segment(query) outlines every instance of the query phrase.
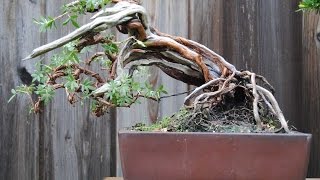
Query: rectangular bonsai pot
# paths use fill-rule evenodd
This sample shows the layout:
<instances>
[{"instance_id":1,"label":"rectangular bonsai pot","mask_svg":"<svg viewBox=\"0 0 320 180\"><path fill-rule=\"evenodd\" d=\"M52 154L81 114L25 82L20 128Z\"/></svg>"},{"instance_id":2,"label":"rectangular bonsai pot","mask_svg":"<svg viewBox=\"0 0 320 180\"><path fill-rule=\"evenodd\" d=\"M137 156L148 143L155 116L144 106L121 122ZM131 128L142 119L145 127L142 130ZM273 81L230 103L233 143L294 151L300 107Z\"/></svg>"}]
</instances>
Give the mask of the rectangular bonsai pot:
<instances>
[{"instance_id":1,"label":"rectangular bonsai pot","mask_svg":"<svg viewBox=\"0 0 320 180\"><path fill-rule=\"evenodd\" d=\"M311 134L296 133L292 134L266 134L210 133L184 133L162 132L147 132L119 131L119 140L120 152L123 174L125 180L206 180L210 179L223 180L301 180L305 179L308 165Z\"/></svg>"}]
</instances>

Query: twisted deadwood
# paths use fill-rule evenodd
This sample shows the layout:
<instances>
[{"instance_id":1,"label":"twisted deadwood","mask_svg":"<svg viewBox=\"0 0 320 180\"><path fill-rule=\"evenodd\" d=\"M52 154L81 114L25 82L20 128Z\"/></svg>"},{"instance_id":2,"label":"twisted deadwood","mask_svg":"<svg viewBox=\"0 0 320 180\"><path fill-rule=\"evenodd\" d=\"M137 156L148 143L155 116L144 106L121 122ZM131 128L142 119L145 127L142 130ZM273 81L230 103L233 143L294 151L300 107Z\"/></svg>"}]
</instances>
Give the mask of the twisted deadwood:
<instances>
[{"instance_id":1,"label":"twisted deadwood","mask_svg":"<svg viewBox=\"0 0 320 180\"><path fill-rule=\"evenodd\" d=\"M195 109L207 107L220 102L223 95L232 92L235 88L240 87L244 88L248 97L253 96L252 104L254 116L258 127L262 126L259 113L259 102L265 103L270 110L277 116L284 130L289 133L288 126L280 109L276 100L270 91L256 84L256 78L264 82L271 91L273 91L272 87L263 77L247 71L241 72L237 70L234 66L226 61L223 57L199 43L180 37L173 36L160 32L154 28L150 27L146 10L141 6L137 4L124 1L112 1L117 3L112 7L101 10L91 18L92 21L82 26L74 31L63 37L33 50L31 54L23 60L31 59L64 45L76 39L80 39L80 43L76 47L79 51L86 46L107 41L99 36L100 32L110 28L115 27L122 33L130 35L128 39L117 57L113 57L110 54L98 53L92 56L87 62L89 65L95 57L107 55L113 59L113 63L111 73L116 79L120 78L124 75L131 75L137 66L149 66L153 65L159 67L163 72L176 79L192 85L200 86L193 91L190 95L185 98L185 104L191 103ZM115 106L104 98L104 93L110 90L109 84L96 73L78 66L73 66L75 77L79 77L79 74L84 73L88 74L97 80L96 86L98 87L93 93L92 97L101 103L95 115L101 115L106 107ZM56 70L55 74L52 75L49 82L57 88L64 88L64 86L55 83L55 79L63 75L63 72ZM68 96L70 102L74 103L73 93ZM138 93L135 98L142 97ZM136 42L138 41L144 42L142 44Z\"/></svg>"}]
</instances>

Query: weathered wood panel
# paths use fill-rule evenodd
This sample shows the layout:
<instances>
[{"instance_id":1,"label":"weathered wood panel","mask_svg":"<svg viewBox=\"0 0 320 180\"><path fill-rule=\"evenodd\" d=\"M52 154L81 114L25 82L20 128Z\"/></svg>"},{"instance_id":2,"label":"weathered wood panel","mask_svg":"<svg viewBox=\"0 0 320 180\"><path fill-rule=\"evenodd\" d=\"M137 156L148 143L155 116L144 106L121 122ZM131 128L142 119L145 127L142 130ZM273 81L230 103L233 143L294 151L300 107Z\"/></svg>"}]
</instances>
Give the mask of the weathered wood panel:
<instances>
[{"instance_id":1,"label":"weathered wood panel","mask_svg":"<svg viewBox=\"0 0 320 180\"><path fill-rule=\"evenodd\" d=\"M86 102L83 106L77 105L73 108L68 104L63 91L57 92L54 102L46 107L40 116L29 115L28 105L29 101L27 97L20 97L7 105L7 100L10 96L10 91L13 87L22 83L19 77L23 71L18 71L20 66L26 67L27 71L32 72L34 65L37 60L28 61L21 64L21 59L29 53L33 48L62 36L71 31L70 27L59 30L53 30L48 33L39 34L38 27L32 23L32 18L49 15L53 16L58 14L60 10L59 7L66 1L62 0L47 1L43 0L30 1L14 0L3 2L2 6L0 23L1 41L0 81L1 87L0 95L2 108L0 108L1 121L0 130L0 179L101 179L107 176L114 175L113 171L111 154L112 150L111 142L114 137L111 132L114 123L108 114L101 118L92 117L89 111L89 102ZM25 82L27 78L23 76Z\"/></svg>"},{"instance_id":2,"label":"weathered wood panel","mask_svg":"<svg viewBox=\"0 0 320 180\"><path fill-rule=\"evenodd\" d=\"M112 123L108 114L100 118L93 117L90 112L89 102L86 102L82 107L79 103L72 108L66 100L66 96L64 90L59 90L57 93L53 103L46 108L42 118L44 134L42 134L43 142L43 149L49 151L45 151L41 154L47 161L40 166L45 169L44 173L41 177L48 179L101 179L111 173L111 133L110 129L113 123ZM67 1L61 0L57 0L53 1L46 1L46 14L54 15L58 15L60 10L59 8L51 8L54 7L59 7ZM47 33L46 42L50 42L72 31L72 27L66 27ZM82 24L88 21L88 18L81 18ZM98 70L97 66L94 70Z\"/></svg>"},{"instance_id":3,"label":"weathered wood panel","mask_svg":"<svg viewBox=\"0 0 320 180\"><path fill-rule=\"evenodd\" d=\"M303 75L303 80L301 84L302 88L303 108L303 115L300 126L304 132L312 133L313 137L312 142L312 147L308 175L311 177L320 177L320 16L312 13L305 13L303 17L303 67L302 65L303 70L302 77Z\"/></svg>"},{"instance_id":4,"label":"weathered wood panel","mask_svg":"<svg viewBox=\"0 0 320 180\"><path fill-rule=\"evenodd\" d=\"M105 176L114 175L116 164L118 174L120 174L120 164L114 162L120 157L115 155L115 131L130 126L138 122L150 123L160 117L173 113L181 106L184 96L174 97L161 102L143 101L141 105L136 105L131 109L124 109L118 110L116 119L114 110L102 118L95 118L90 115L87 102L84 106L70 107L66 100L63 90L58 92L53 104L46 107L44 113L38 116L28 114L28 97L20 97L11 103L7 104L11 89L15 86L28 79L19 67L26 67L27 71L32 71L35 61L29 61L21 64L20 59L29 53L33 48L57 38L71 31L72 29L54 30L49 34L39 35L37 27L32 22L32 18L42 15L57 15L63 0L31 0L27 1L17 0L3 2L1 7L0 26L0 101L1 105L0 112L0 179L101 179ZM319 140L320 136L318 119L320 114L319 88L319 57L320 51L317 47L315 32L320 20L318 16L309 14L304 17L304 32L302 32L302 19L301 14L295 12L299 0L204 0L200 1L196 0L144 0L143 3L151 15L151 21L155 27L164 32L190 38L204 44L222 55L239 69L249 69L263 75L275 86L276 96L287 119L300 130L314 134L309 173L310 176L320 176ZM151 68L149 81L156 86L162 83L167 87L169 94L186 91L188 87L184 84L174 80L155 68Z\"/></svg>"},{"instance_id":5,"label":"weathered wood panel","mask_svg":"<svg viewBox=\"0 0 320 180\"><path fill-rule=\"evenodd\" d=\"M191 17L190 38L204 44L210 48L221 54L230 62L236 66L239 70L244 69L251 70L266 77L276 89L276 97L287 119L296 126L299 121L301 112L301 98L300 100L301 86L301 56L301 14L295 12L299 0L292 1L288 0L279 1L275 0L239 0L235 1L231 0L201 1L191 0Z\"/></svg>"},{"instance_id":6,"label":"weathered wood panel","mask_svg":"<svg viewBox=\"0 0 320 180\"><path fill-rule=\"evenodd\" d=\"M163 32L175 35L186 37L188 36L188 0L155 0L151 1L147 0L143 0L142 5L146 8L148 13L150 16L151 24L156 28ZM159 102L155 102L151 100L141 100L141 104L133 105L130 109L126 108L122 108L117 111L118 130L129 127L139 122L149 124L156 121L159 118L170 115L179 110L179 109L183 103L184 96L177 96L179 97L168 98ZM150 74L149 81L155 88L162 84L164 85L169 94L173 94L187 91L187 85L172 78L163 73L162 71L152 66L149 70ZM121 169L119 156L118 152L117 175L121 175Z\"/></svg>"},{"instance_id":7,"label":"weathered wood panel","mask_svg":"<svg viewBox=\"0 0 320 180\"><path fill-rule=\"evenodd\" d=\"M30 63L22 64L20 60L26 52L30 50L29 46L38 46L40 38L39 34L30 35L29 33L37 29L25 20L27 19L31 22L32 17L40 13L40 6L34 4L28 1L20 1L14 0L10 1L3 1L1 4L0 29L0 106L1 104L0 113L0 179L37 179L39 171L38 158L39 147L38 149L39 135L38 136L39 127L39 117L28 113L28 103L31 101L26 97L20 97L14 100L9 105L7 102L11 94L10 90L21 83L20 76L24 82L29 80L22 66L30 67ZM24 42L30 42L25 45ZM25 19L20 18L25 17Z\"/></svg>"}]
</instances>

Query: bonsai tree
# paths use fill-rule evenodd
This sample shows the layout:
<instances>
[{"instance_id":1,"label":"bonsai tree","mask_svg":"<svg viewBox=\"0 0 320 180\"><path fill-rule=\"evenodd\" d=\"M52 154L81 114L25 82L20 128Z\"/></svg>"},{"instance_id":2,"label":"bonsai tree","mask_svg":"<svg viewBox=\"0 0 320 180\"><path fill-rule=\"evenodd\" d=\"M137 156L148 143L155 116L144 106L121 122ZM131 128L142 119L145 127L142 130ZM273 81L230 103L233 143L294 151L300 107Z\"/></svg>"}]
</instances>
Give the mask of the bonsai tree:
<instances>
[{"instance_id":1,"label":"bonsai tree","mask_svg":"<svg viewBox=\"0 0 320 180\"><path fill-rule=\"evenodd\" d=\"M40 103L49 103L57 89L64 89L71 104L87 99L91 99L93 103L91 110L97 116L101 116L109 107L129 107L140 98L147 98L157 101L162 93L166 93L162 86L155 90L147 83L136 81L134 77L134 73L141 73L141 66L156 66L168 75L178 80L198 87L185 98L185 104L181 111L170 118L165 119L159 126L165 126L174 131L223 131L231 127L243 126L245 132L259 132L264 131L271 132L290 131L279 105L273 95L274 89L264 77L249 71L240 71L218 54L199 43L182 37L173 36L159 31L155 28L150 26L145 8L135 1L131 0L126 1L116 0L78 0L63 6L62 14L56 17L42 17L34 22L40 25L40 30L44 31L56 26L57 19L64 19L63 25L71 23L77 29L63 37L33 50L24 60L31 59L61 47L60 53L53 55L48 64L37 63L37 70L32 74L33 84L20 86L13 90L13 98L17 93L37 94L38 98L33 104L33 112L40 112ZM114 27L122 34L128 34L128 38L121 42L116 42L114 37L105 31ZM85 60L81 60L81 54L88 51L92 45L97 45L104 50L100 52L92 52L91 57ZM95 13L87 24L80 26L77 21L78 16L88 13ZM97 62L101 65L104 72L95 72L90 69L90 65ZM135 128L142 130L141 126Z\"/></svg>"}]
</instances>

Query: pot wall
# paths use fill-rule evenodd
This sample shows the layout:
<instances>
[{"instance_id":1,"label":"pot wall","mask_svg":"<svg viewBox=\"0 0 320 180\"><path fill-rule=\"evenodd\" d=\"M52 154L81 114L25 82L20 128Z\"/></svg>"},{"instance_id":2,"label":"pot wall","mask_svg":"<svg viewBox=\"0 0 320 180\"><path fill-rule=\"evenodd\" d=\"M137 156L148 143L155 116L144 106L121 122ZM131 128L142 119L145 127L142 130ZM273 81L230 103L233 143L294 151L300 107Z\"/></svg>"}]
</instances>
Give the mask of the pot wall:
<instances>
[{"instance_id":1,"label":"pot wall","mask_svg":"<svg viewBox=\"0 0 320 180\"><path fill-rule=\"evenodd\" d=\"M120 151L124 178L128 180L183 180L197 180L216 179L221 180L226 179L249 180L247 179L286 180L301 180L305 178L306 174L309 156L309 150L311 134L229 134L207 133L164 133L132 132L124 131L119 133Z\"/></svg>"}]
</instances>

